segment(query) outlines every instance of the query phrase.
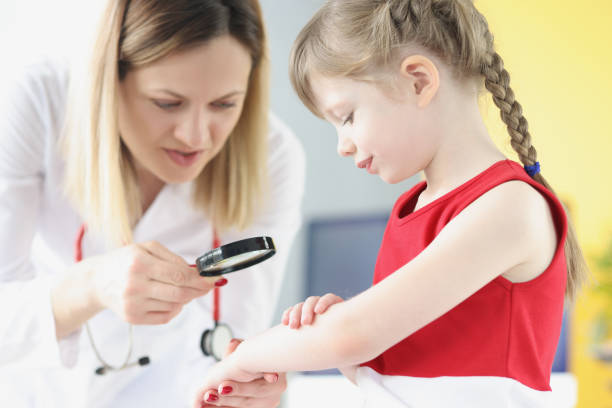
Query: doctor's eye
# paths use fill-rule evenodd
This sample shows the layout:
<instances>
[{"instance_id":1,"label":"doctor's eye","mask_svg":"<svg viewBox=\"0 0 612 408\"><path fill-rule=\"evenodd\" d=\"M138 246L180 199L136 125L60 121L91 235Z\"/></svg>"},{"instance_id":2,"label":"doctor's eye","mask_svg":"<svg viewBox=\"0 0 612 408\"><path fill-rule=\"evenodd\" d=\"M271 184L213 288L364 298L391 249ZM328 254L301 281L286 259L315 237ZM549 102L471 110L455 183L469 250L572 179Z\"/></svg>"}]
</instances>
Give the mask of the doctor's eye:
<instances>
[{"instance_id":1,"label":"doctor's eye","mask_svg":"<svg viewBox=\"0 0 612 408\"><path fill-rule=\"evenodd\" d=\"M236 106L236 103L234 102L220 101L222 102L216 102L212 103L212 106L219 109L228 109L232 108Z\"/></svg>"},{"instance_id":2,"label":"doctor's eye","mask_svg":"<svg viewBox=\"0 0 612 408\"><path fill-rule=\"evenodd\" d=\"M181 102L161 100L153 99L151 101L158 107L163 110L171 110L171 109L179 107L181 104Z\"/></svg>"},{"instance_id":3,"label":"doctor's eye","mask_svg":"<svg viewBox=\"0 0 612 408\"><path fill-rule=\"evenodd\" d=\"M354 119L354 112L355 111L351 112L343 122L343 126L347 124L348 123L352 124Z\"/></svg>"}]
</instances>

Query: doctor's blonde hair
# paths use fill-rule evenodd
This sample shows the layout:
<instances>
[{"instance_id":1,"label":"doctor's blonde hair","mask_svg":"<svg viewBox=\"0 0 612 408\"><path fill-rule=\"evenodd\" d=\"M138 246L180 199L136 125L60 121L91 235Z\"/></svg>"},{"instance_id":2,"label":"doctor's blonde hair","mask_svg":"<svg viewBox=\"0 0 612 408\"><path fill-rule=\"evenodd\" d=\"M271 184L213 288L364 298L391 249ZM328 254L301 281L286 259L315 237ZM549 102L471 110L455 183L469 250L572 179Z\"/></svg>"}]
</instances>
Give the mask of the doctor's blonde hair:
<instances>
[{"instance_id":1,"label":"doctor's blonde hair","mask_svg":"<svg viewBox=\"0 0 612 408\"><path fill-rule=\"evenodd\" d=\"M416 46L429 51L449 67L457 79L472 80L483 83L501 112L501 118L507 126L513 148L524 165L534 165L537 161L537 153L532 143L526 119L509 83L510 78L502 59L495 49L493 38L485 18L474 6L472 0L328 0L301 31L294 44L290 60L290 75L293 86L301 100L315 115L322 117L317 107L310 83L310 75L314 72L330 77L345 77L384 84L393 65L405 57L410 48ZM587 267L572 224L568 217L568 234L565 247L568 275L566 294L571 299L586 277ZM540 173L532 178L553 192L550 186Z\"/></svg>"},{"instance_id":2,"label":"doctor's blonde hair","mask_svg":"<svg viewBox=\"0 0 612 408\"><path fill-rule=\"evenodd\" d=\"M247 48L252 58L252 68L242 113L223 148L206 166L194 182L194 204L205 212L217 230L232 228L243 229L252 221L266 190L267 165L268 97L269 67L264 29L260 7L257 0L109 0L98 29L89 68L79 74L75 72L71 81L65 131L61 145L66 159L65 186L67 195L77 207L89 228L104 234L110 244L117 245L132 241L132 229L142 214L142 205L131 155L121 140L118 128L118 85L129 70L154 62L172 53L200 45L219 36L229 34Z\"/></svg>"}]
</instances>

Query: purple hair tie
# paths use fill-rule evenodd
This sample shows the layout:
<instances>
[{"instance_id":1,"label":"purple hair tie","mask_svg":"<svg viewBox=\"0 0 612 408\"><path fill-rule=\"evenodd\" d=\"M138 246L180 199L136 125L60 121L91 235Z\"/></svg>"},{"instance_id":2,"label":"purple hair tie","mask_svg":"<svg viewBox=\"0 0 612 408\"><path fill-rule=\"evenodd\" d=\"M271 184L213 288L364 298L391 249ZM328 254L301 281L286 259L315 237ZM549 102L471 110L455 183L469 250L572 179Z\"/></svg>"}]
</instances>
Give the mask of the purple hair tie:
<instances>
[{"instance_id":1,"label":"purple hair tie","mask_svg":"<svg viewBox=\"0 0 612 408\"><path fill-rule=\"evenodd\" d=\"M534 176L540 172L541 168L540 169L540 164L539 162L535 162L535 164L530 166L531 165L525 165L524 168L528 175L533 178Z\"/></svg>"}]
</instances>

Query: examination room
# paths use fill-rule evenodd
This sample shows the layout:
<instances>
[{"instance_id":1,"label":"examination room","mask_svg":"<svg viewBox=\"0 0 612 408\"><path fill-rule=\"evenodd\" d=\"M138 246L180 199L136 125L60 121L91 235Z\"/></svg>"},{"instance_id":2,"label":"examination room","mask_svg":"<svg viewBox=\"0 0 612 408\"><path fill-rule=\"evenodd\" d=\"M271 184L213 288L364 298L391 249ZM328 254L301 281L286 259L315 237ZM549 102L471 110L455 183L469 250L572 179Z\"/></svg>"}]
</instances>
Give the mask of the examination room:
<instances>
[{"instance_id":1,"label":"examination room","mask_svg":"<svg viewBox=\"0 0 612 408\"><path fill-rule=\"evenodd\" d=\"M366 408L612 408L612 189L612 125L610 121L612 9L611 1L375 0L1 0L0 13L0 406L10 408L238 407L251 408L361 407Z\"/></svg>"}]
</instances>

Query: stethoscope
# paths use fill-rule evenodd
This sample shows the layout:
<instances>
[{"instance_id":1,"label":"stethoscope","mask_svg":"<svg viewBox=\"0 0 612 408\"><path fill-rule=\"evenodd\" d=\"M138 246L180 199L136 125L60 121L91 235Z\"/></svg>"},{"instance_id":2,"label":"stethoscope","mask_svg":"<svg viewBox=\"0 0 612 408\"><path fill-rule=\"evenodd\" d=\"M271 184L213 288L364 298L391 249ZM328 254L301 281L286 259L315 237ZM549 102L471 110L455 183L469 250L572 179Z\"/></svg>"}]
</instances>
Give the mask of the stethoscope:
<instances>
[{"instance_id":1,"label":"stethoscope","mask_svg":"<svg viewBox=\"0 0 612 408\"><path fill-rule=\"evenodd\" d=\"M199 275L207 277L213 277L244 269L259 263L273 256L276 251L272 238L264 236L245 239L221 246L215 230L213 228L213 249L196 259L196 265ZM222 359L229 344L233 337L232 329L226 324L220 322L220 288L216 287L213 292L213 312L214 328L204 330L200 339L200 348L205 356L213 356L218 362ZM113 366L104 360L95 344L89 323L86 321L86 329L90 343L98 360L102 365L95 370L96 375L103 375L110 371L119 371L134 366L144 366L149 364L151 360L148 356L143 356L130 363L133 349L133 326L129 324L129 337L128 349L124 363L118 366ZM84 223L79 229L75 243L74 260L79 263L82 259L82 242L87 227Z\"/></svg>"},{"instance_id":2,"label":"stethoscope","mask_svg":"<svg viewBox=\"0 0 612 408\"><path fill-rule=\"evenodd\" d=\"M196 259L197 270L201 276L212 277L244 269L264 261L274 255L276 251L272 238L264 236L245 239L221 246L215 232L213 244L214 249ZM218 362L222 359L229 344L233 337L233 332L228 325L220 322L220 288L215 288L213 295L213 313L214 327L203 332L200 341L200 347L204 355L214 357Z\"/></svg>"}]
</instances>

